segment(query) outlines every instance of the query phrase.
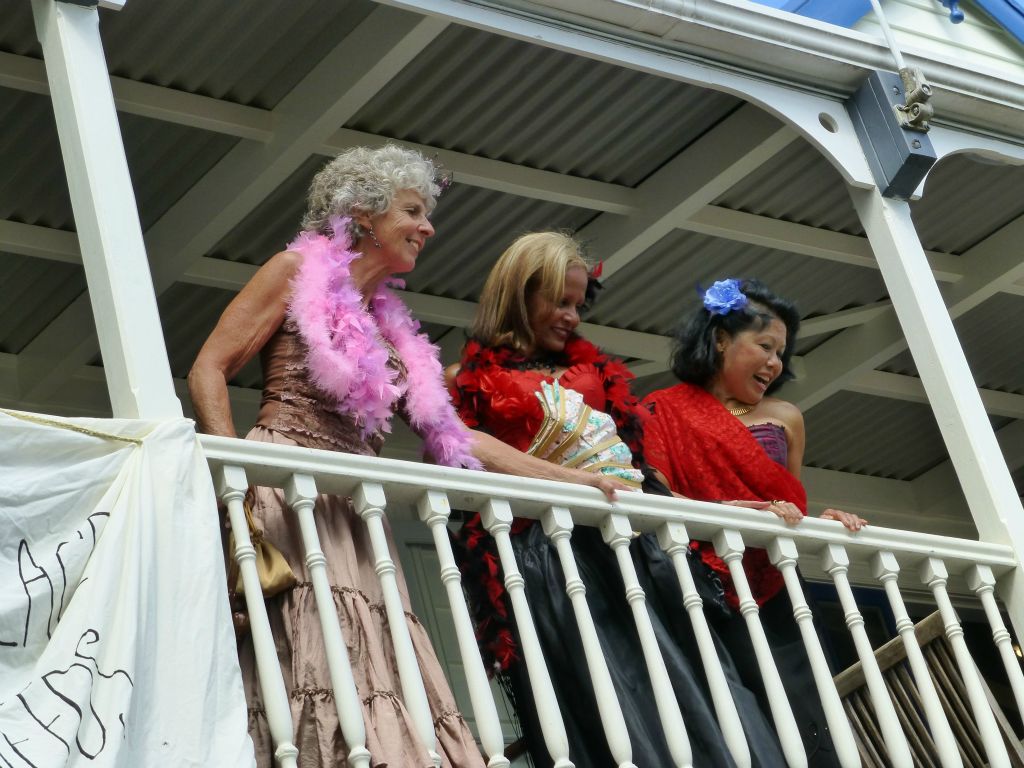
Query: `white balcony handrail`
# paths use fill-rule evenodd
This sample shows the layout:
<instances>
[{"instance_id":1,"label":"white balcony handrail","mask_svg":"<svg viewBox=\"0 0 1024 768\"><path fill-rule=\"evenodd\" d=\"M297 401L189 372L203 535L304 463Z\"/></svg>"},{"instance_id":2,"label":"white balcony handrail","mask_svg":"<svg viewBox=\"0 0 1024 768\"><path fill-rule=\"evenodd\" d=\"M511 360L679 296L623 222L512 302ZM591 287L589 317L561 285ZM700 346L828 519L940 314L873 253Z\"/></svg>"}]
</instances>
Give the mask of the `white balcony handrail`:
<instances>
[{"instance_id":1,"label":"white balcony handrail","mask_svg":"<svg viewBox=\"0 0 1024 768\"><path fill-rule=\"evenodd\" d=\"M978 563L989 566L997 578L1016 567L1010 546L869 525L853 536L837 522L808 518L793 528L761 511L708 502L622 492L613 506L594 488L560 482L450 468L432 465L200 434L200 441L212 470L227 465L244 467L250 483L283 488L294 473L315 475L320 493L351 495L360 482L375 482L385 487L392 515L402 501L413 507L426 490L444 491L453 507L477 511L486 499L499 498L511 502L516 516L540 520L550 506L571 508L575 523L599 526L605 516L612 512L627 514L633 530L654 532L666 522L684 522L692 539L710 541L724 523L742 531L746 546L766 547L780 534L792 539L801 553L817 556L826 544L843 545L854 563L866 564L877 551L889 551L898 556L903 569L918 567L929 558L941 558L952 576L961 576Z\"/></svg>"}]
</instances>

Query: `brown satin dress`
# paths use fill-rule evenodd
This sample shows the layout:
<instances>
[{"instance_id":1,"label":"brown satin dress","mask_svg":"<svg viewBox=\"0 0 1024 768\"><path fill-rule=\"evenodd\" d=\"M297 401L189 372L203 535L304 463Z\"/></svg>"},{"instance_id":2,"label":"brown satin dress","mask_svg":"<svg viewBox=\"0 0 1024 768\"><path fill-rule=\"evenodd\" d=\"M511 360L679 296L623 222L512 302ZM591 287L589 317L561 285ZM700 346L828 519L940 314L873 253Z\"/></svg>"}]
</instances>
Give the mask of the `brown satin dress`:
<instances>
[{"instance_id":1,"label":"brown satin dress","mask_svg":"<svg viewBox=\"0 0 1024 768\"><path fill-rule=\"evenodd\" d=\"M330 581L366 723L367 743L373 768L427 768L433 765L401 700L401 687L378 576L375 572L367 528L345 497L320 495L315 511ZM253 510L256 523L287 558L298 580L297 586L267 601L267 608L290 701L300 768L333 768L346 765L347 748L342 739L311 581L304 564L299 526L278 489L258 488ZM304 364L304 347L290 319L271 339L261 353L265 382L259 420L246 439L375 456L384 442L379 434L364 441L353 419L341 416L327 407L325 396L308 381ZM407 588L389 531L388 535L410 632L430 704L443 766L483 768L481 754L457 707L424 628L410 610ZM249 731L255 743L258 768L273 767L273 744L259 691L251 639L246 638L239 651L249 710ZM406 371L392 349L392 363L403 377Z\"/></svg>"}]
</instances>

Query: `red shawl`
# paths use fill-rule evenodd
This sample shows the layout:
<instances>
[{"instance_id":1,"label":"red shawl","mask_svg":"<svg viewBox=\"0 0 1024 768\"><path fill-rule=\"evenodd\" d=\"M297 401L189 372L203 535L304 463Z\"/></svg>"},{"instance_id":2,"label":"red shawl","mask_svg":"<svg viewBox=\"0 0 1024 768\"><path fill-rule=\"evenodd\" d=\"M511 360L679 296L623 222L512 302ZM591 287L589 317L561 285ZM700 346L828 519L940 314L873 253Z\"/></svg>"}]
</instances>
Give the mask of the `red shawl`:
<instances>
[{"instance_id":1,"label":"red shawl","mask_svg":"<svg viewBox=\"0 0 1024 768\"><path fill-rule=\"evenodd\" d=\"M682 383L650 394L644 402L653 412L645 423L644 436L645 455L650 466L665 475L672 490L687 497L702 500L767 500L781 499L795 503L806 515L806 493L801 483L787 469L770 458L746 427L715 398L702 388L692 384ZM771 564L763 549L748 549L744 557L744 568L757 603L761 605L781 590L784 584L781 574ZM706 542L693 542L704 561L719 574L726 589L727 600L734 608L739 605L727 566L714 552L713 546Z\"/></svg>"}]
</instances>

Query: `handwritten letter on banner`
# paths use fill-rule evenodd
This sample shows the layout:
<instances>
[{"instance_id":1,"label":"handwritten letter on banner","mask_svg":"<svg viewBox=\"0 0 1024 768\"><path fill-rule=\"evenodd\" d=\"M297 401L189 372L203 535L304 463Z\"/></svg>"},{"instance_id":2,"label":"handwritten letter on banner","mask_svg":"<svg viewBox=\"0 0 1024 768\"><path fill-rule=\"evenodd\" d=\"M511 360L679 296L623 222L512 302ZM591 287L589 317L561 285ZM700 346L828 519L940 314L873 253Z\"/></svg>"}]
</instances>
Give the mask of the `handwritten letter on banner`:
<instances>
[{"instance_id":1,"label":"handwritten letter on banner","mask_svg":"<svg viewBox=\"0 0 1024 768\"><path fill-rule=\"evenodd\" d=\"M252 745L246 733L246 709L225 593L224 563L209 474L190 421L155 422L49 418L0 411L0 768L172 768L253 766Z\"/></svg>"}]
</instances>

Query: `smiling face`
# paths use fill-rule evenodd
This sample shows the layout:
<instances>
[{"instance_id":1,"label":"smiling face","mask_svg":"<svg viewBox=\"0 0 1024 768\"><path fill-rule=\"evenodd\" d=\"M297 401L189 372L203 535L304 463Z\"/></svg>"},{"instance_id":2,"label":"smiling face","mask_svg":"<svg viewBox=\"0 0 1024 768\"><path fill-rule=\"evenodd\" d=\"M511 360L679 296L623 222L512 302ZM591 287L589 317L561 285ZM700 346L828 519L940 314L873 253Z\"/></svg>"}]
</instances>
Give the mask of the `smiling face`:
<instances>
[{"instance_id":1,"label":"smiling face","mask_svg":"<svg viewBox=\"0 0 1024 768\"><path fill-rule=\"evenodd\" d=\"M425 201L416 190L407 189L396 192L390 206L384 213L371 216L363 215L356 217L356 221L366 230L372 229L379 247L368 233L360 240L360 248L368 255L372 254L382 261L386 271L390 274L409 272L414 268L417 258L427 239L434 235L434 229L428 218L428 213Z\"/></svg>"},{"instance_id":2,"label":"smiling face","mask_svg":"<svg viewBox=\"0 0 1024 768\"><path fill-rule=\"evenodd\" d=\"M719 369L708 388L718 399L727 404L734 402L749 405L755 405L760 402L769 386L783 371L782 356L786 346L787 329L782 321L774 317L763 329L753 328L739 332L732 336L720 330L717 345L720 357Z\"/></svg>"},{"instance_id":3,"label":"smiling face","mask_svg":"<svg viewBox=\"0 0 1024 768\"><path fill-rule=\"evenodd\" d=\"M534 337L533 348L526 351L531 354L539 352L562 352L568 339L580 322L579 312L585 300L587 284L587 271L581 266L572 266L567 270L562 295L557 302L553 302L536 290L527 297L527 308L529 325Z\"/></svg>"}]
</instances>

